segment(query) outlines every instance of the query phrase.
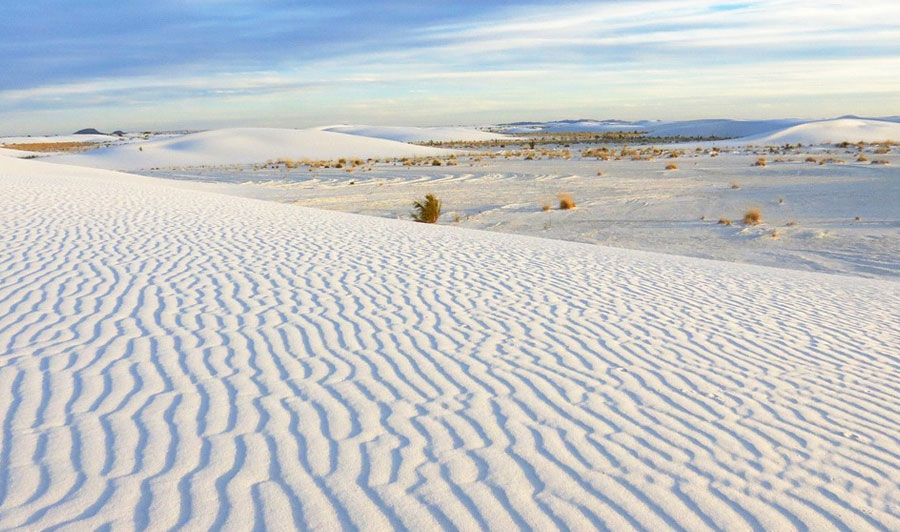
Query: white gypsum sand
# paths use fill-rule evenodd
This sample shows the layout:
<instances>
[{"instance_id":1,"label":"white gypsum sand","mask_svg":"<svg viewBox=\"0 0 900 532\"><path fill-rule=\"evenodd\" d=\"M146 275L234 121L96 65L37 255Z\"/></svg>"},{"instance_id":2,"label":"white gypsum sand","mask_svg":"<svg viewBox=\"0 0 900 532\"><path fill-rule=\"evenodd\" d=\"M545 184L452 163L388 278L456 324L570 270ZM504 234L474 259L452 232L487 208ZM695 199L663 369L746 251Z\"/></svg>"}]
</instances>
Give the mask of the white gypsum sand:
<instances>
[{"instance_id":1,"label":"white gypsum sand","mask_svg":"<svg viewBox=\"0 0 900 532\"><path fill-rule=\"evenodd\" d=\"M447 155L453 151L421 146L384 139L332 132L319 128L302 129L256 128L229 128L189 134L156 140L113 146L85 153L50 157L55 162L108 169L127 170L163 167L197 166L264 162L270 159L288 158L293 159L337 159L343 157L357 157L366 158Z\"/></svg>"},{"instance_id":2,"label":"white gypsum sand","mask_svg":"<svg viewBox=\"0 0 900 532\"><path fill-rule=\"evenodd\" d=\"M0 157L0 529L298 529L771 530L895 530L900 528L900 323L898 283L723 263L550 240L362 217L179 189L151 178Z\"/></svg>"}]
</instances>

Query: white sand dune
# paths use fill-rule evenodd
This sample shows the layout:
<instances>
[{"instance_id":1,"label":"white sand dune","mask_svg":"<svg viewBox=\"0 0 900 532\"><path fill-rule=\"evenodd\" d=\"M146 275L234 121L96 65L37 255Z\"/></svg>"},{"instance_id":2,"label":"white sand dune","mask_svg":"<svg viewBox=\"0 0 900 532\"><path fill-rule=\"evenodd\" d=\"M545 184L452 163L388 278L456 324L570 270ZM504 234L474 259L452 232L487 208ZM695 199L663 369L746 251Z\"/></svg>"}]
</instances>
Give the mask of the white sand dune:
<instances>
[{"instance_id":1,"label":"white sand dune","mask_svg":"<svg viewBox=\"0 0 900 532\"><path fill-rule=\"evenodd\" d=\"M766 134L785 129L803 123L803 121L795 119L749 120L711 119L707 120L695 120L664 123L646 129L650 135L658 137L721 137L732 138Z\"/></svg>"},{"instance_id":2,"label":"white sand dune","mask_svg":"<svg viewBox=\"0 0 900 532\"><path fill-rule=\"evenodd\" d=\"M479 130L474 128L460 127L410 127L388 126L357 126L345 125L324 128L328 131L405 142L423 142L434 141L438 142L457 141L478 141L501 140L509 137L503 135Z\"/></svg>"},{"instance_id":3,"label":"white sand dune","mask_svg":"<svg viewBox=\"0 0 900 532\"><path fill-rule=\"evenodd\" d=\"M173 188L158 180L0 156L0 529L44 530L297 529L318 530L767 530L790 531L900 530L900 283L755 267L335 213Z\"/></svg>"},{"instance_id":4,"label":"white sand dune","mask_svg":"<svg viewBox=\"0 0 900 532\"><path fill-rule=\"evenodd\" d=\"M36 152L27 151L23 150L11 149L0 148L0 156L14 158L22 158L39 156L40 154Z\"/></svg>"},{"instance_id":5,"label":"white sand dune","mask_svg":"<svg viewBox=\"0 0 900 532\"><path fill-rule=\"evenodd\" d=\"M827 120L804 123L777 131L743 138L735 141L744 144L776 145L783 144L795 144L800 143L810 145L830 144L844 142L878 142L891 140L900 141L900 123L889 121L866 119L840 118L842 119Z\"/></svg>"},{"instance_id":6,"label":"white sand dune","mask_svg":"<svg viewBox=\"0 0 900 532\"><path fill-rule=\"evenodd\" d=\"M342 157L376 158L386 157L425 156L450 153L439 149L419 146L388 140L336 133L317 128L300 130L268 128L230 128L190 134L159 140L110 147L79 154L51 157L48 161L98 168L128 170L147 168L239 164L263 162L270 159L287 158L336 159Z\"/></svg>"}]
</instances>

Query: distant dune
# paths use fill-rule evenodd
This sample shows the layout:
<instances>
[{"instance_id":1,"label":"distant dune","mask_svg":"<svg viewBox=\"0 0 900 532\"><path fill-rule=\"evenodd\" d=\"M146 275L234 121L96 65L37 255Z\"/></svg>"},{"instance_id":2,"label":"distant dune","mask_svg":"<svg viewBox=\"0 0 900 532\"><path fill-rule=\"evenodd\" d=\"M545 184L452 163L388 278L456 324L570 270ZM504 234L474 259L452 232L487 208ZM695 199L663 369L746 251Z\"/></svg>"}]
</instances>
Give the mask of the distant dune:
<instances>
[{"instance_id":1,"label":"distant dune","mask_svg":"<svg viewBox=\"0 0 900 532\"><path fill-rule=\"evenodd\" d=\"M452 153L438 148L423 147L395 141L326 131L319 128L308 129L234 128L216 130L133 144L114 146L82 154L52 157L49 161L91 167L124 170L163 167L258 163L280 158L336 159L342 157L376 158L387 157L428 156Z\"/></svg>"},{"instance_id":2,"label":"distant dune","mask_svg":"<svg viewBox=\"0 0 900 532\"><path fill-rule=\"evenodd\" d=\"M801 124L771 133L747 137L739 140L743 143L766 144L823 144L845 142L877 142L891 140L900 141L900 123L888 121L868 119L842 118L841 119L818 121Z\"/></svg>"}]
</instances>

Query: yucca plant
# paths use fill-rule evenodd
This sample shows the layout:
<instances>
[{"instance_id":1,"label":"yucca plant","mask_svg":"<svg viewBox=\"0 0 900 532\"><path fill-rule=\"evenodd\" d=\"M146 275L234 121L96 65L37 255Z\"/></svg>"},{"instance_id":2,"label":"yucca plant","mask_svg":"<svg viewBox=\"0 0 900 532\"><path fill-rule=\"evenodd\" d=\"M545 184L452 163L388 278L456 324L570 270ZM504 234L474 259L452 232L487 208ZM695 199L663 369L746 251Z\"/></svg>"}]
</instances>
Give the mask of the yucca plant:
<instances>
[{"instance_id":1,"label":"yucca plant","mask_svg":"<svg viewBox=\"0 0 900 532\"><path fill-rule=\"evenodd\" d=\"M436 198L433 194L426 194L424 201L415 201L413 204L413 210L410 214L415 221L423 223L436 223L440 216L442 206L442 202Z\"/></svg>"}]
</instances>

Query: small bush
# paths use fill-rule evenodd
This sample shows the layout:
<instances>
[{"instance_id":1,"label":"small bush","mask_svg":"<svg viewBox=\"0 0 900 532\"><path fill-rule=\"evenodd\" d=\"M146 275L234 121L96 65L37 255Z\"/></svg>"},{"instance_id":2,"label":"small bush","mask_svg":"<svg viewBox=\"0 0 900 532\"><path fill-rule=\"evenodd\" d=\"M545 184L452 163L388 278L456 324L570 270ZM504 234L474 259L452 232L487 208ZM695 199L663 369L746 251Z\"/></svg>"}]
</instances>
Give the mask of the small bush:
<instances>
[{"instance_id":1,"label":"small bush","mask_svg":"<svg viewBox=\"0 0 900 532\"><path fill-rule=\"evenodd\" d=\"M817 159L813 157L810 156L805 159L805 162L810 163L817 163Z\"/></svg>"},{"instance_id":2,"label":"small bush","mask_svg":"<svg viewBox=\"0 0 900 532\"><path fill-rule=\"evenodd\" d=\"M568 193L560 193L559 196L559 208L562 210L567 210L574 209L576 206L574 199L572 195Z\"/></svg>"},{"instance_id":3,"label":"small bush","mask_svg":"<svg viewBox=\"0 0 900 532\"><path fill-rule=\"evenodd\" d=\"M732 225L732 221L730 219L726 218L721 218L718 220L718 224L728 226Z\"/></svg>"},{"instance_id":4,"label":"small bush","mask_svg":"<svg viewBox=\"0 0 900 532\"><path fill-rule=\"evenodd\" d=\"M761 222L762 218L761 211L755 208L748 211L745 214L741 222L745 225L757 225Z\"/></svg>"},{"instance_id":5,"label":"small bush","mask_svg":"<svg viewBox=\"0 0 900 532\"><path fill-rule=\"evenodd\" d=\"M666 170L677 170L678 168L677 164L673 163L669 163L666 167Z\"/></svg>"},{"instance_id":6,"label":"small bush","mask_svg":"<svg viewBox=\"0 0 900 532\"><path fill-rule=\"evenodd\" d=\"M877 160L872 160L870 164L877 165L888 165L891 163L887 160L883 159L875 159Z\"/></svg>"},{"instance_id":7,"label":"small bush","mask_svg":"<svg viewBox=\"0 0 900 532\"><path fill-rule=\"evenodd\" d=\"M757 159L757 161L752 166L763 167L767 166L767 159L762 157Z\"/></svg>"},{"instance_id":8,"label":"small bush","mask_svg":"<svg viewBox=\"0 0 900 532\"><path fill-rule=\"evenodd\" d=\"M738 189L740 188L740 184L736 181L733 181L731 184L731 189Z\"/></svg>"},{"instance_id":9,"label":"small bush","mask_svg":"<svg viewBox=\"0 0 900 532\"><path fill-rule=\"evenodd\" d=\"M411 215L416 222L427 223L436 223L440 217L442 202L433 195L427 194L424 201L415 201L413 204L413 211Z\"/></svg>"},{"instance_id":10,"label":"small bush","mask_svg":"<svg viewBox=\"0 0 900 532\"><path fill-rule=\"evenodd\" d=\"M542 211L547 212L551 210L552 206L548 203L543 203L541 206Z\"/></svg>"},{"instance_id":11,"label":"small bush","mask_svg":"<svg viewBox=\"0 0 900 532\"><path fill-rule=\"evenodd\" d=\"M868 160L868 159L865 155L861 154L857 157L857 161L860 162L867 162Z\"/></svg>"}]
</instances>

